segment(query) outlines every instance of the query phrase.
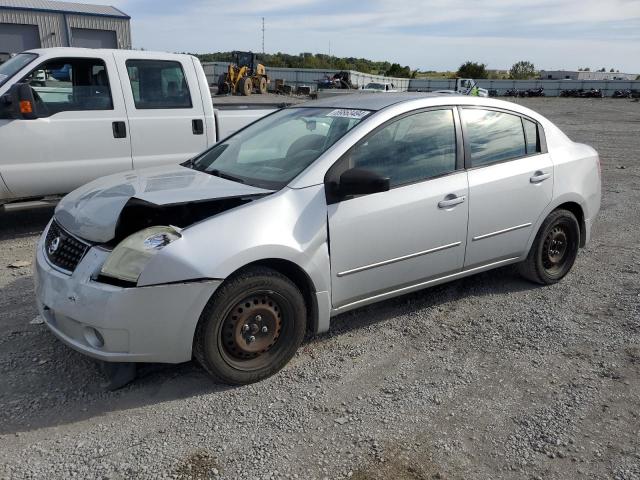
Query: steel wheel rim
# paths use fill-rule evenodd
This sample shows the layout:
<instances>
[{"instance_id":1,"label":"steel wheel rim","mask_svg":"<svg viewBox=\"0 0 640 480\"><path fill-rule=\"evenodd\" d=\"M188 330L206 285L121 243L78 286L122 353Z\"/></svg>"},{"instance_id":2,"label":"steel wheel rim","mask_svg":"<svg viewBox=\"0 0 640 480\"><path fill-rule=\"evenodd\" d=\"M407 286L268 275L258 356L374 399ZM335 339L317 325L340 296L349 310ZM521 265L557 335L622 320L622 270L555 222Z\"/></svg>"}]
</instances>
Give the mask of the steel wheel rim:
<instances>
[{"instance_id":1,"label":"steel wheel rim","mask_svg":"<svg viewBox=\"0 0 640 480\"><path fill-rule=\"evenodd\" d=\"M570 254L571 235L565 227L561 225L556 225L548 233L543 244L542 253L542 262L545 269L549 274L554 275L561 273L567 264Z\"/></svg>"},{"instance_id":2,"label":"steel wheel rim","mask_svg":"<svg viewBox=\"0 0 640 480\"><path fill-rule=\"evenodd\" d=\"M290 321L292 309L288 301L278 293L271 291L258 291L243 297L229 308L222 323L218 336L218 348L224 360L231 366L238 369L248 371L260 369L268 366L275 357L282 351L286 344L284 340L290 332Z\"/></svg>"}]
</instances>

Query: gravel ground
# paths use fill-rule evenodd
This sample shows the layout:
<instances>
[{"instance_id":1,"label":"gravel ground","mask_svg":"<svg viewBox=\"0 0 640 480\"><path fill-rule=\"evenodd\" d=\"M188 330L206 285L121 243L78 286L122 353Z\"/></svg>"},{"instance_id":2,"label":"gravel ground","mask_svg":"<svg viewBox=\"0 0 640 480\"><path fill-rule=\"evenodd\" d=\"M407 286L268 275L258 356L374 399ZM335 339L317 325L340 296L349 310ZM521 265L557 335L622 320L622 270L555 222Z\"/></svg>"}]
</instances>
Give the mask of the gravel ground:
<instances>
[{"instance_id":1,"label":"gravel ground","mask_svg":"<svg viewBox=\"0 0 640 480\"><path fill-rule=\"evenodd\" d=\"M542 288L521 280L511 268L504 268L378 304L335 318L330 333L308 339L292 362L278 375L255 385L230 389L212 384L197 365L145 366L134 383L116 392L105 392L97 364L57 342L42 324L29 323L36 317L30 266L9 268L16 261L30 262L37 236L51 215L51 209L0 215L0 478L142 478L457 479L558 479L577 478L640 479L640 252L640 104L628 100L518 99L552 119L574 139L596 146L603 160L603 204L591 244L581 252L572 273L558 285Z\"/></svg>"}]
</instances>

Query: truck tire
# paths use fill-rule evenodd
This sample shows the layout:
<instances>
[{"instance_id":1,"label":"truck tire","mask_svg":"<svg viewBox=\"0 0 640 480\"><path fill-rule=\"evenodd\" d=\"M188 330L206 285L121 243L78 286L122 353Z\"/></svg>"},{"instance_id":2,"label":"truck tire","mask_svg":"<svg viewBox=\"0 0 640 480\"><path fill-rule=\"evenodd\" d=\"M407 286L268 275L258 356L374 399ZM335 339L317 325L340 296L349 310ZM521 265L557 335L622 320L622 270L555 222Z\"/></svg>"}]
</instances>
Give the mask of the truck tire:
<instances>
[{"instance_id":1,"label":"truck tire","mask_svg":"<svg viewBox=\"0 0 640 480\"><path fill-rule=\"evenodd\" d=\"M306 330L307 318L305 301L298 287L288 278L276 271L265 267L255 267L244 270L226 280L214 294L203 310L194 336L193 355L200 365L219 383L239 385L257 382L274 374L284 367L293 356L303 341Z\"/></svg>"},{"instance_id":2,"label":"truck tire","mask_svg":"<svg viewBox=\"0 0 640 480\"><path fill-rule=\"evenodd\" d=\"M267 92L267 79L264 77L260 77L258 88L259 93L262 94L266 94Z\"/></svg>"},{"instance_id":3,"label":"truck tire","mask_svg":"<svg viewBox=\"0 0 640 480\"><path fill-rule=\"evenodd\" d=\"M226 81L226 75L224 74L220 74L222 75L219 75L217 84L218 88L218 95L221 95L229 93L229 86L227 82Z\"/></svg>"},{"instance_id":4,"label":"truck tire","mask_svg":"<svg viewBox=\"0 0 640 480\"><path fill-rule=\"evenodd\" d=\"M573 265L578 253L580 241L580 226L574 214L568 210L560 209L550 213L541 226L526 259L518 265L519 272L525 278L535 283L546 285L557 283L569 272Z\"/></svg>"},{"instance_id":5,"label":"truck tire","mask_svg":"<svg viewBox=\"0 0 640 480\"><path fill-rule=\"evenodd\" d=\"M243 77L239 82L239 91L242 95L246 96L250 96L252 94L253 86L251 78L247 77Z\"/></svg>"}]
</instances>

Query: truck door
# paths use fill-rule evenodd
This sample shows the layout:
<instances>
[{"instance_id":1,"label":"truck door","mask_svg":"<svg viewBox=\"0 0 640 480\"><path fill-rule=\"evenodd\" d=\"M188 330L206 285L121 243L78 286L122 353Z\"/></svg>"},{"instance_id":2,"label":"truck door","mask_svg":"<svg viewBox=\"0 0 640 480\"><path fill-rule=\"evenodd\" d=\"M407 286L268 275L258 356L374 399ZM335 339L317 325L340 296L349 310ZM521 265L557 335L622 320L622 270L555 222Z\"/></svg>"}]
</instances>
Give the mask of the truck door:
<instances>
[{"instance_id":1,"label":"truck door","mask_svg":"<svg viewBox=\"0 0 640 480\"><path fill-rule=\"evenodd\" d=\"M126 112L116 68L112 56L92 52L90 57L60 57L43 59L20 81L29 83L34 91L38 119L28 120L0 118L0 171L13 198L42 196L66 193L98 177L132 168L131 147L128 134Z\"/></svg>"},{"instance_id":2,"label":"truck door","mask_svg":"<svg viewBox=\"0 0 640 480\"><path fill-rule=\"evenodd\" d=\"M113 52L123 81L124 94L131 131L132 151L134 169L157 165L181 163L207 148L207 140L203 102L195 69L190 57L171 57L153 56L139 52Z\"/></svg>"}]
</instances>

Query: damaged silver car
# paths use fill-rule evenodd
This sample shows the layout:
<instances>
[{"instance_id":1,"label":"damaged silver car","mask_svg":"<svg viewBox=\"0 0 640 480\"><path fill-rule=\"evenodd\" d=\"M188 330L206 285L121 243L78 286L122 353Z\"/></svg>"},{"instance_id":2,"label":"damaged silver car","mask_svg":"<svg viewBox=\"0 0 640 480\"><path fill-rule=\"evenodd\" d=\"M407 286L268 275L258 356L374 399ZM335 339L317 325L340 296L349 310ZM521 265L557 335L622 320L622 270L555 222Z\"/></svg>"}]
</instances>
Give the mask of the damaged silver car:
<instances>
[{"instance_id":1,"label":"damaged silver car","mask_svg":"<svg viewBox=\"0 0 640 480\"><path fill-rule=\"evenodd\" d=\"M600 203L599 157L591 147L572 142L550 121L523 106L491 99L394 93L387 95L348 95L283 109L257 121L184 164L122 173L96 180L69 194L60 202L37 247L36 290L39 308L49 330L72 348L106 362L185 362L194 358L218 381L231 384L253 383L278 371L292 358L307 332L327 332L332 316L371 303L507 264L518 263L525 278L544 284L556 283L570 271L580 247L587 243Z\"/></svg>"}]
</instances>

